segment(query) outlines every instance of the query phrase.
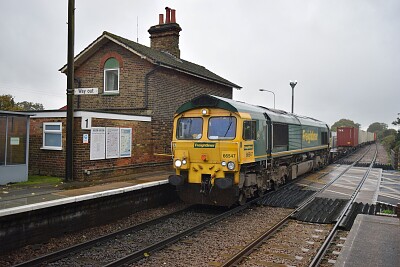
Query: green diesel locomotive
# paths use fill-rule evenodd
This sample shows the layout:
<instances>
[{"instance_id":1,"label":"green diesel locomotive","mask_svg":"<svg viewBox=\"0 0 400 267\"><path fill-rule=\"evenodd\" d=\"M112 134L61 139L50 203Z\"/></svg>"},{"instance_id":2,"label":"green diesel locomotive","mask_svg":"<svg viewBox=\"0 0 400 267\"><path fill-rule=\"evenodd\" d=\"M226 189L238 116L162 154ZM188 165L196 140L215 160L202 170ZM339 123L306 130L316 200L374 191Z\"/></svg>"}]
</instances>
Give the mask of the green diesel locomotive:
<instances>
[{"instance_id":1,"label":"green diesel locomotive","mask_svg":"<svg viewBox=\"0 0 400 267\"><path fill-rule=\"evenodd\" d=\"M262 195L265 191L276 188L288 181L296 178L300 175L327 164L329 159L329 127L324 123L315 119L264 107L252 105L220 97L209 95L201 95L180 106L175 115L172 146L173 162L177 174L169 176L169 183L175 186L181 199L188 203L205 204L223 206L230 206L236 203L244 203L248 199L258 195Z\"/></svg>"}]
</instances>

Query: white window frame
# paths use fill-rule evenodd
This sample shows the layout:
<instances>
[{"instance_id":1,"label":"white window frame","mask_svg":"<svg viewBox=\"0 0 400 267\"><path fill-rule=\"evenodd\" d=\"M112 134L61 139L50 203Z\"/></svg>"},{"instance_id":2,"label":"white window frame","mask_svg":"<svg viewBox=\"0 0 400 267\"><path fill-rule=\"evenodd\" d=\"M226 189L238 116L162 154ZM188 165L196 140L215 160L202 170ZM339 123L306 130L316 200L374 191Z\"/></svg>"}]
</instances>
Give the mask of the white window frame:
<instances>
[{"instance_id":1,"label":"white window frame","mask_svg":"<svg viewBox=\"0 0 400 267\"><path fill-rule=\"evenodd\" d=\"M54 150L62 150L62 122L44 122L43 125L43 141L41 149ZM61 146L45 146L45 139L46 133L59 134L60 134L61 142ZM58 130L46 130L46 126L55 126L55 125L59 126L60 129Z\"/></svg>"},{"instance_id":2,"label":"white window frame","mask_svg":"<svg viewBox=\"0 0 400 267\"><path fill-rule=\"evenodd\" d=\"M112 68L106 69L105 67L104 72L104 94L119 94L120 78L120 69L118 68ZM106 72L109 71L114 71L116 70L117 72L117 90L106 90L107 88L106 83L107 85L106 79L107 77Z\"/></svg>"}]
</instances>

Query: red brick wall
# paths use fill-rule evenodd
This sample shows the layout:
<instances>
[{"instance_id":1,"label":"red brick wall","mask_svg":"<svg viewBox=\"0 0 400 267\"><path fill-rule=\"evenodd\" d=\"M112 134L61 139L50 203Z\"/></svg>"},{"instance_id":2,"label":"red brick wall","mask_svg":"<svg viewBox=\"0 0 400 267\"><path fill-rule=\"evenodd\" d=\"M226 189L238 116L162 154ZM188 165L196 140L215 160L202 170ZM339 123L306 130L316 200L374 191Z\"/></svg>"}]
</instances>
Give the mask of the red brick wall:
<instances>
[{"instance_id":1,"label":"red brick wall","mask_svg":"<svg viewBox=\"0 0 400 267\"><path fill-rule=\"evenodd\" d=\"M147 142L151 133L151 126L150 122L145 122L103 119L92 119L92 127L109 127L132 128L132 145L131 150L132 156L127 158L104 159L98 160L90 160L90 130L82 130L80 123L80 118L75 120L76 133L75 137L74 166L74 177L78 180L91 179L105 179L127 175L131 174L137 171L135 167L139 166L144 163L161 161L153 156L151 143ZM83 134L89 134L89 144L83 144ZM85 170L90 170L90 175L85 174Z\"/></svg>"},{"instance_id":2,"label":"red brick wall","mask_svg":"<svg viewBox=\"0 0 400 267\"><path fill-rule=\"evenodd\" d=\"M66 118L31 118L30 123L30 134L29 157L29 175L43 175L61 177L65 177L65 163L66 151L65 153L66 141L65 129L66 127ZM62 144L63 150L50 150L40 149L43 145L43 122L62 122L63 133L62 138Z\"/></svg>"},{"instance_id":3,"label":"red brick wall","mask_svg":"<svg viewBox=\"0 0 400 267\"><path fill-rule=\"evenodd\" d=\"M232 99L232 88L166 68L158 67L114 43L108 42L75 70L75 76L79 81L79 87L86 88L91 88L95 87L99 89L99 95L91 95L75 96L75 110L100 111L151 116L153 122L137 122L118 120L92 119L92 127L125 127L133 129L132 158L107 159L90 161L90 144L83 144L82 138L85 133L91 134L89 130L81 130L81 118L76 118L74 122L75 131L74 150L74 180L108 179L113 177L127 175L137 171L136 167L142 164L156 164L160 162L169 162L171 158L154 156L154 153L171 153L170 146L172 135L172 124L174 114L178 107L187 101L201 94L207 93ZM64 177L65 173L65 119L31 119L30 174L40 174ZM63 121L63 151L41 150L44 120L45 122L58 121ZM118 95L103 95L104 69L104 62L110 57L115 57L120 63L120 82ZM148 81L147 102L145 87L146 75L148 75ZM85 170L91 172L88 176Z\"/></svg>"},{"instance_id":4,"label":"red brick wall","mask_svg":"<svg viewBox=\"0 0 400 267\"><path fill-rule=\"evenodd\" d=\"M80 82L80 87L89 88L95 87L99 89L99 95L89 95L75 96L75 108L87 110L92 109L107 110L112 112L136 114L144 114L145 112L136 109L144 108L145 102L145 76L154 66L146 60L139 57L118 45L111 43L107 43L101 50L96 53L79 67L75 72L75 76ZM120 62L120 74L119 95L104 95L104 62L110 57L115 57ZM119 108L123 110L114 110Z\"/></svg>"},{"instance_id":5,"label":"red brick wall","mask_svg":"<svg viewBox=\"0 0 400 267\"><path fill-rule=\"evenodd\" d=\"M92 127L109 127L132 128L132 156L128 158L102 159L100 160L90 160L90 130L81 130L81 118L75 118L74 123L74 180L82 180L107 179L131 174L137 171L137 167L144 163L169 161L166 159L153 156L153 152L152 144L148 142L151 136L151 122L146 122L104 119L92 118ZM31 118L30 137L30 142L29 173L32 175L47 175L61 177L65 177L66 125L66 118ZM48 150L42 149L43 127L43 122L62 122L63 128L63 150ZM89 134L89 143L83 144L83 134ZM90 175L87 174L86 170L90 171Z\"/></svg>"},{"instance_id":6,"label":"red brick wall","mask_svg":"<svg viewBox=\"0 0 400 267\"><path fill-rule=\"evenodd\" d=\"M184 103L201 94L207 93L228 98L232 98L232 88L166 68L159 67L148 76L148 107L144 109L146 101L145 98L145 81L146 75L156 67L154 65L134 54L116 44L110 42L104 46L76 70L75 75L81 82L80 87L95 87L99 88L99 95L82 96L76 97L75 101L77 108L88 110L95 109L123 113L142 115L148 115L152 117L152 135L148 141L153 143L154 153L170 153L170 144L172 136L172 124L174 114L178 107ZM120 70L120 95L103 95L104 63L108 56L112 56L116 58L123 67ZM110 110L110 108L124 108L120 110Z\"/></svg>"}]
</instances>

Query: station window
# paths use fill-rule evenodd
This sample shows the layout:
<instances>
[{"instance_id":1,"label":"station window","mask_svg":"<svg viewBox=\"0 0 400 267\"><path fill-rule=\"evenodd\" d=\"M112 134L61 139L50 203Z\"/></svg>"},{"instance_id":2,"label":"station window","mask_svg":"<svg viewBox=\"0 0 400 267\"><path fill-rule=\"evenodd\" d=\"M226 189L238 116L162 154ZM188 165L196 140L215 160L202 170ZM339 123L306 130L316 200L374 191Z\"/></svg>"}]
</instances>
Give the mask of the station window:
<instances>
[{"instance_id":1,"label":"station window","mask_svg":"<svg viewBox=\"0 0 400 267\"><path fill-rule=\"evenodd\" d=\"M243 139L246 140L256 140L256 121L244 121L243 124Z\"/></svg>"},{"instance_id":2,"label":"station window","mask_svg":"<svg viewBox=\"0 0 400 267\"><path fill-rule=\"evenodd\" d=\"M53 122L49 123L43 123L43 144L42 149L58 150L62 150L62 123L60 122Z\"/></svg>"},{"instance_id":3,"label":"station window","mask_svg":"<svg viewBox=\"0 0 400 267\"><path fill-rule=\"evenodd\" d=\"M119 70L120 72L119 66L119 62L114 58L110 58L105 62L104 69L104 93L118 93L119 91Z\"/></svg>"}]
</instances>

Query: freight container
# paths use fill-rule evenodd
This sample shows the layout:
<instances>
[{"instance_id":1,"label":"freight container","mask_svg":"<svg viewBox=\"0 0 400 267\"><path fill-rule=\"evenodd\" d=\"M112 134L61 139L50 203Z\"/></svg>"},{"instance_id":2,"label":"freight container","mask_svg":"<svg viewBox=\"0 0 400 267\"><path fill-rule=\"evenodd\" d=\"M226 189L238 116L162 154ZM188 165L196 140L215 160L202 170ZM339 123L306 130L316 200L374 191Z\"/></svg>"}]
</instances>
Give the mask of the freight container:
<instances>
[{"instance_id":1,"label":"freight container","mask_svg":"<svg viewBox=\"0 0 400 267\"><path fill-rule=\"evenodd\" d=\"M337 147L337 133L335 132L331 132L331 136L330 145L331 149L336 149Z\"/></svg>"},{"instance_id":2,"label":"freight container","mask_svg":"<svg viewBox=\"0 0 400 267\"><path fill-rule=\"evenodd\" d=\"M367 142L374 142L376 139L376 133L373 133L367 132L368 136L367 137Z\"/></svg>"},{"instance_id":3,"label":"freight container","mask_svg":"<svg viewBox=\"0 0 400 267\"><path fill-rule=\"evenodd\" d=\"M355 127L338 127L337 130L337 146L340 147L356 147L359 143L358 144L358 139L359 129Z\"/></svg>"},{"instance_id":4,"label":"freight container","mask_svg":"<svg viewBox=\"0 0 400 267\"><path fill-rule=\"evenodd\" d=\"M358 141L358 145L359 143L360 145L367 142L368 140L368 133L366 131L359 129Z\"/></svg>"}]
</instances>

